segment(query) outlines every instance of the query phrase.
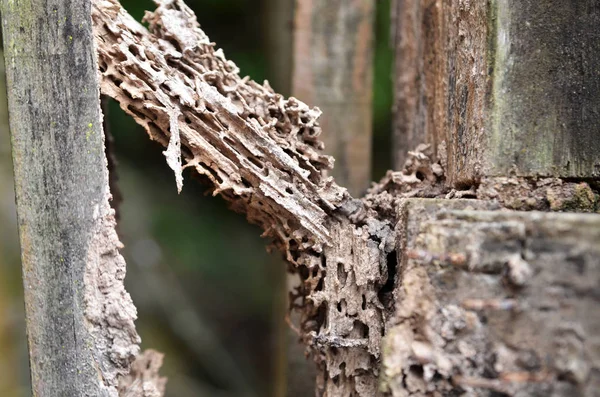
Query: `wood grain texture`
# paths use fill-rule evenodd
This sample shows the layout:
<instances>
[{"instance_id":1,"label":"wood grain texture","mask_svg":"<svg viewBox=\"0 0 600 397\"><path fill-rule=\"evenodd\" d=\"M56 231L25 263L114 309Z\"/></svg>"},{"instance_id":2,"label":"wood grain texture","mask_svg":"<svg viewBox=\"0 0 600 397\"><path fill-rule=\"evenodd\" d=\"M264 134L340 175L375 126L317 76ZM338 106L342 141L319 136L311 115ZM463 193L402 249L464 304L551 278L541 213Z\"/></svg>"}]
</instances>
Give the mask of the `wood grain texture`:
<instances>
[{"instance_id":1,"label":"wood grain texture","mask_svg":"<svg viewBox=\"0 0 600 397\"><path fill-rule=\"evenodd\" d=\"M372 97L372 71L375 7L375 2L371 0L298 0L296 3L294 47L294 64L292 94L310 105L319 107L324 113L320 121L324 134L325 152L335 157L337 163L331 174L356 197L364 193L371 179Z\"/></svg>"},{"instance_id":2,"label":"wood grain texture","mask_svg":"<svg viewBox=\"0 0 600 397\"><path fill-rule=\"evenodd\" d=\"M96 57L92 33L90 1L42 0L23 1L5 0L2 4L2 21L6 66L10 125L19 231L20 235L32 385L34 396L117 396L118 378L129 371L129 364L138 351L139 338L134 328L135 308L123 286L125 263L118 250L121 246L115 231L114 213L109 204L108 174L103 139Z\"/></svg>"},{"instance_id":3,"label":"wood grain texture","mask_svg":"<svg viewBox=\"0 0 600 397\"><path fill-rule=\"evenodd\" d=\"M599 90L600 34L596 27L600 22L600 12L596 1L571 2L516 0L505 2L452 2L440 0L398 0L396 7L396 77L395 136L396 168L402 165L404 153L417 143L425 142L433 144L446 169L448 183L456 187L471 186L482 177L505 176L514 171L516 175L529 177L600 178L600 99L593 93Z\"/></svg>"},{"instance_id":4,"label":"wood grain texture","mask_svg":"<svg viewBox=\"0 0 600 397\"><path fill-rule=\"evenodd\" d=\"M520 175L536 175L600 179L600 98L597 94L600 89L600 3L595 0L571 1L557 1L513 0L508 2L492 2L489 37L493 46L493 58L489 58L492 79L488 146L489 150L483 154L484 173L491 175L504 175L515 165ZM472 164L464 170L471 172Z\"/></svg>"},{"instance_id":5,"label":"wood grain texture","mask_svg":"<svg viewBox=\"0 0 600 397\"><path fill-rule=\"evenodd\" d=\"M400 205L400 227L398 231L399 274L397 279L401 281L396 292L396 313L390 324L384 343L383 371L388 390L394 396L421 396L427 392L443 395L462 393L481 396L512 395L595 396L600 386L598 327L600 323L597 288L600 277L600 216L587 214L562 214L537 212L493 211L494 203L472 200L443 200L409 199Z\"/></svg>"},{"instance_id":6,"label":"wood grain texture","mask_svg":"<svg viewBox=\"0 0 600 397\"><path fill-rule=\"evenodd\" d=\"M291 306L299 311L301 336L318 365L316 388L330 396L372 396L377 387L377 373L383 311L377 292L387 279L385 268L391 222L378 222L375 211L367 223L365 204L354 199L327 174L332 165L331 157L321 154L319 111L293 98L286 99L269 87L239 76L239 70L209 39L200 28L192 11L181 1L161 1L154 12L145 14L148 30L127 14L115 0L98 0L93 5L94 31L98 48L102 93L115 98L122 108L147 130L151 138L167 147L165 154L180 188L182 183L181 171L188 167L200 174L215 195L219 194L231 203L232 209L245 213L250 222L258 224L284 254L292 270L300 275L301 283L291 294ZM344 288L339 287L337 276L342 272L346 280ZM364 214L360 220L349 220L353 213ZM342 253L338 248L340 238L345 245ZM340 362L348 364L341 372Z\"/></svg>"},{"instance_id":7,"label":"wood grain texture","mask_svg":"<svg viewBox=\"0 0 600 397\"><path fill-rule=\"evenodd\" d=\"M229 201L233 209L246 214L249 221L258 224L286 256L292 270L300 275L301 282L291 296L292 306L300 315L299 333L317 364L317 394L327 396L375 396L379 391L382 358L388 353L381 339L393 329L394 309L402 313L398 318L419 320L424 308L418 298L394 307L402 288L412 288L416 294L427 292L400 275L407 267L397 266L405 251L394 243L407 224L397 206L406 197L445 197L450 189L444 185L443 168L427 154L427 144L411 153L403 171L391 172L361 200L355 200L327 174L332 164L331 158L321 153L319 111L293 98L286 99L268 87L239 76L239 71L201 30L192 11L180 0L161 0L156 11L146 14L147 28L138 23L122 9L116 0L99 0L94 3L93 18L98 49L102 92L116 99L124 110L146 129L150 137L167 147L165 154L181 188L183 169L190 168L200 174L213 192ZM466 65L485 69L485 60L471 58L474 53L463 52L456 55L455 68L462 70L454 78L463 84L475 81L477 76L466 74ZM482 34L479 29L464 33L464 41L477 41ZM518 234L507 234L508 247L521 244ZM449 239L448 250L463 246L462 239ZM447 386L452 387L445 363L440 375ZM431 315L407 330L413 332L438 312L426 312ZM401 368L396 373L399 388L406 388ZM490 234L492 238L511 229L503 225ZM463 123L460 108L451 105L452 113ZM444 212L433 224L444 228ZM481 7L470 17L481 22ZM403 338L397 346L406 348L411 340ZM494 247L474 246L480 251L491 252ZM453 27L458 31L469 26L466 22ZM422 374L432 375L429 367L423 367ZM477 362L476 371L488 368ZM424 243L437 243L434 237ZM436 322L430 329L438 332ZM500 204L488 204L495 210ZM484 232L473 237L485 238ZM456 6L457 15L464 10ZM464 194L474 196L475 190ZM457 198L459 192L449 192Z\"/></svg>"}]
</instances>

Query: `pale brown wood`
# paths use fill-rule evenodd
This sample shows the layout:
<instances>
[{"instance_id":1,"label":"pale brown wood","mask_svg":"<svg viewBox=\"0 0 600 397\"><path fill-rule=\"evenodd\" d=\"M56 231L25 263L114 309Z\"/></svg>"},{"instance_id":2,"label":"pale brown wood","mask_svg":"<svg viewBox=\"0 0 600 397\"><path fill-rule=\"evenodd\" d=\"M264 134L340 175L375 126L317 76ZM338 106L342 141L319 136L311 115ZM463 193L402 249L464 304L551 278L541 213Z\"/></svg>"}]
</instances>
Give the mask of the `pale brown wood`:
<instances>
[{"instance_id":1,"label":"pale brown wood","mask_svg":"<svg viewBox=\"0 0 600 397\"><path fill-rule=\"evenodd\" d=\"M337 160L332 175L355 196L361 196L368 186L371 179L372 101L372 65L373 51L375 2L371 0L296 0L294 43L294 61L292 95L312 106L318 106L323 112L320 123L324 131L322 137L325 144L325 151Z\"/></svg>"}]
</instances>

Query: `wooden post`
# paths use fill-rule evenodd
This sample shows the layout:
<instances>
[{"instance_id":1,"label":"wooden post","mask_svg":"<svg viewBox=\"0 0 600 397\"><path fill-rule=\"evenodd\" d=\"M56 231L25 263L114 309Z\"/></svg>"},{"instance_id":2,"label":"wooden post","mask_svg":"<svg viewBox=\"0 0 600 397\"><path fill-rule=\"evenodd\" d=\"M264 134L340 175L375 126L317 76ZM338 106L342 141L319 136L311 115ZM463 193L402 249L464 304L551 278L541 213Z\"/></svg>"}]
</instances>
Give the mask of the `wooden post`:
<instances>
[{"instance_id":1,"label":"wooden post","mask_svg":"<svg viewBox=\"0 0 600 397\"><path fill-rule=\"evenodd\" d=\"M273 397L298 397L314 394L316 373L313 363L305 355L304 348L298 341L299 337L288 325L285 320L289 306L288 297L299 282L298 275L289 272L283 262L280 266L274 267L273 271L279 273L278 281L285 284L278 292L276 306L276 317L278 341L278 356L274 366L273 384L274 388ZM267 53L269 81L274 90L286 96L290 95L292 79L293 31L294 6L296 0L263 0L264 33L267 46ZM297 317L290 320L298 324Z\"/></svg>"},{"instance_id":2,"label":"wooden post","mask_svg":"<svg viewBox=\"0 0 600 397\"><path fill-rule=\"evenodd\" d=\"M363 194L371 179L372 94L372 68L375 4L373 0L313 0L309 1L300 0L296 1L295 27L294 66L292 89L292 94L312 106L318 106L323 112L320 122L324 132L322 138L325 143L325 151L336 158L335 168L332 173L338 182L347 187L351 194L357 196Z\"/></svg>"},{"instance_id":3,"label":"wooden post","mask_svg":"<svg viewBox=\"0 0 600 397\"><path fill-rule=\"evenodd\" d=\"M263 0L264 36L266 45L267 66L269 75L269 81L274 90L284 95L289 96L291 89L292 63L293 49L293 28L294 8L295 0Z\"/></svg>"},{"instance_id":4,"label":"wooden post","mask_svg":"<svg viewBox=\"0 0 600 397\"><path fill-rule=\"evenodd\" d=\"M438 154L445 162L449 184L459 187L472 185L482 178L504 176L513 171L518 176L532 177L600 178L600 98L596 94L600 88L600 12L594 0L571 2L520 0L463 3L438 0L398 0L396 7L396 107L395 132L396 168L400 168L404 158L402 153L413 149L416 143L427 142L434 144Z\"/></svg>"},{"instance_id":5,"label":"wooden post","mask_svg":"<svg viewBox=\"0 0 600 397\"><path fill-rule=\"evenodd\" d=\"M395 318L389 323L383 347L382 385L393 396L419 395L426 390L433 395L453 395L457 393L484 396L497 394L516 395L595 396L600 387L599 344L600 311L597 301L597 286L600 279L600 216L592 214L566 214L514 211L494 211L499 204L475 200L406 199L400 203L397 247L398 257Z\"/></svg>"},{"instance_id":6,"label":"wooden post","mask_svg":"<svg viewBox=\"0 0 600 397\"><path fill-rule=\"evenodd\" d=\"M108 175L103 140L96 58L92 33L90 1L46 0L2 0L2 23L6 64L10 124L19 230L22 254L23 277L33 396L117 396L118 377L129 372L129 364L138 351L139 338L133 325L136 314L130 298L123 288L125 264L118 251L120 243L114 230L114 213L109 204Z\"/></svg>"}]
</instances>

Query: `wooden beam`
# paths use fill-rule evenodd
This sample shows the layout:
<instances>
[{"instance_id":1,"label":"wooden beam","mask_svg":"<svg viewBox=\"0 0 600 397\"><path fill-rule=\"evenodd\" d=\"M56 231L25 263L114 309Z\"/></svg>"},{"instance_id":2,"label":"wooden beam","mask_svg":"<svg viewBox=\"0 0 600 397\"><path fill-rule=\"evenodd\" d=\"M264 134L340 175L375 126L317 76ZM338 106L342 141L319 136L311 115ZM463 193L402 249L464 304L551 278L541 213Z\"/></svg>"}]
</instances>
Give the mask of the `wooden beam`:
<instances>
[{"instance_id":1,"label":"wooden beam","mask_svg":"<svg viewBox=\"0 0 600 397\"><path fill-rule=\"evenodd\" d=\"M19 231L21 244L26 314L33 396L116 396L119 377L129 372L129 366L138 351L139 338L133 324L137 311L123 287L125 264L118 250L121 246L115 231L114 213L109 204L108 174L104 148L96 57L93 40L90 1L46 0L3 0L1 9L6 68L9 113Z\"/></svg>"},{"instance_id":2,"label":"wooden beam","mask_svg":"<svg viewBox=\"0 0 600 397\"><path fill-rule=\"evenodd\" d=\"M320 122L324 132L322 138L325 144L325 152L335 157L336 161L332 174L340 184L346 187L352 195L359 196L366 190L371 180L372 99L372 70L375 6L375 2L371 0L312 0L308 1L296 0L295 26L294 67L292 89L292 94L312 106L318 106L323 112Z\"/></svg>"},{"instance_id":3,"label":"wooden beam","mask_svg":"<svg viewBox=\"0 0 600 397\"><path fill-rule=\"evenodd\" d=\"M400 225L397 244L398 266L395 318L388 329L383 348L383 382L394 397L416 394L426 385L428 393L451 395L459 390L474 395L486 395L496 392L508 395L593 395L600 385L600 358L598 329L600 325L597 286L600 281L600 216L588 214L562 214L537 212L493 211L495 204L474 200L407 199L400 206Z\"/></svg>"},{"instance_id":4,"label":"wooden beam","mask_svg":"<svg viewBox=\"0 0 600 397\"><path fill-rule=\"evenodd\" d=\"M395 152L400 153L413 149L410 145L423 142L433 143L445 163L449 183L458 187L474 184L482 177L504 176L513 171L520 176L531 177L600 178L600 98L595 94L600 88L600 13L594 0L574 2L520 0L463 3L438 0L398 0L396 32L396 93ZM396 155L396 168L402 167L403 155Z\"/></svg>"}]
</instances>

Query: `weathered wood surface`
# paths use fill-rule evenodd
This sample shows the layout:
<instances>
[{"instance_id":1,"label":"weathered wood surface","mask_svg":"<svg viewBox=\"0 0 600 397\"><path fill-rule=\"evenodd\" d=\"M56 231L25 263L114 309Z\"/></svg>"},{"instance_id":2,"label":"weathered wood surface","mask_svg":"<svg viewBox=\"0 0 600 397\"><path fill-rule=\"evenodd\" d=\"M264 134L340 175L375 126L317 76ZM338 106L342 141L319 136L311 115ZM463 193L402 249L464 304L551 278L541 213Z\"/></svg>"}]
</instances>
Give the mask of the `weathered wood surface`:
<instances>
[{"instance_id":1,"label":"weathered wood surface","mask_svg":"<svg viewBox=\"0 0 600 397\"><path fill-rule=\"evenodd\" d=\"M372 396L378 393L381 371L382 341L394 312L394 278L406 288L406 279L395 277L395 254L403 254L402 250L395 249L396 231L403 227L396 210L403 197L444 197L450 190L442 185L443 168L421 151L411 152L405 170L389 173L381 184L372 188L363 200L354 200L327 175L332 165L331 157L321 155L319 112L294 99L285 99L268 87L240 77L237 69L203 33L190 9L180 0L162 0L156 11L146 14L148 30L131 18L115 0L99 0L94 5L93 18L98 49L102 92L116 99L124 110L146 129L150 136L165 146L167 162L175 172L178 188L182 186L182 170L188 167L203 175L214 195L220 194L238 211L246 213L249 221L258 224L284 253L292 269L300 275L301 283L292 295L292 304L301 315L299 331L318 365L317 389L320 396ZM417 305L411 309L417 317L422 309ZM461 257L448 256L454 261Z\"/></svg>"},{"instance_id":2,"label":"weathered wood surface","mask_svg":"<svg viewBox=\"0 0 600 397\"><path fill-rule=\"evenodd\" d=\"M507 176L514 169L516 175L579 178L600 178L600 98L595 94L600 88L600 8L595 0L569 2L528 0L460 2L405 0L397 0L395 7L396 16L395 135L396 168L402 168L404 153L418 143L432 143L445 163L449 183L455 186L467 186L477 182L481 177Z\"/></svg>"},{"instance_id":3,"label":"weathered wood surface","mask_svg":"<svg viewBox=\"0 0 600 397\"><path fill-rule=\"evenodd\" d=\"M161 1L156 11L146 15L148 30L134 20L113 0L94 2L93 18L98 49L102 92L116 99L122 108L147 130L151 138L166 146L167 162L175 172L178 188L182 186L182 170L189 167L203 176L215 195L219 194L229 201L235 210L246 213L249 221L258 224L285 254L293 270L299 273L302 281L291 297L293 307L299 309L301 335L318 365L317 389L330 396L373 395L377 385L383 311L377 292L387 281L386 263L392 221L378 220L376 211L367 213L364 203L353 199L326 174L332 167L332 158L321 154L319 111L293 98L285 99L268 87L240 77L237 67L216 49L199 27L194 14L182 1ZM338 274L345 279L344 286L339 286ZM346 249L340 251L341 238ZM419 181L413 174L409 179Z\"/></svg>"},{"instance_id":4,"label":"weathered wood surface","mask_svg":"<svg viewBox=\"0 0 600 397\"><path fill-rule=\"evenodd\" d=\"M393 126L392 152L395 169L401 169L407 158L408 151L414 149L420 144L429 143L435 145L434 131L430 128L432 121L427 119L427 104L432 102L435 87L431 87L429 92L424 92L423 77L426 71L430 80L432 69L439 66L428 64L423 59L424 48L429 48L436 43L438 30L435 26L423 24L423 20L429 21L436 16L422 16L424 11L420 1L416 0L394 0L392 4L392 44L394 53L393 79L394 83Z\"/></svg>"},{"instance_id":5,"label":"weathered wood surface","mask_svg":"<svg viewBox=\"0 0 600 397\"><path fill-rule=\"evenodd\" d=\"M103 139L96 57L92 32L90 1L36 0L26 2L5 0L2 4L2 21L6 66L10 125L19 231L21 244L24 288L33 394L37 396L116 396L120 376L129 372L129 366L139 349L139 339L133 324L137 312L123 286L125 263L118 251L121 245L115 231L114 213L109 204L108 174Z\"/></svg>"},{"instance_id":6,"label":"weathered wood surface","mask_svg":"<svg viewBox=\"0 0 600 397\"><path fill-rule=\"evenodd\" d=\"M332 172L338 182L347 188L352 195L359 196L365 192L371 180L372 96L372 70L375 10L375 2L371 0L297 0L295 13L294 60L292 95L312 106L317 106L324 112L319 122L324 130L322 137L325 144L325 152L335 157L336 165Z\"/></svg>"},{"instance_id":7,"label":"weathered wood surface","mask_svg":"<svg viewBox=\"0 0 600 397\"><path fill-rule=\"evenodd\" d=\"M481 396L503 394L518 396L544 395L563 396L595 396L600 387L600 337L597 331L600 326L600 309L597 292L600 281L600 215L502 211L488 211L494 204L473 200L441 200L411 199L401 203L398 236L398 286L396 290L396 312L389 324L384 344L384 376L387 387L394 396L418 396L436 392L445 395L460 391Z\"/></svg>"}]
</instances>

